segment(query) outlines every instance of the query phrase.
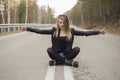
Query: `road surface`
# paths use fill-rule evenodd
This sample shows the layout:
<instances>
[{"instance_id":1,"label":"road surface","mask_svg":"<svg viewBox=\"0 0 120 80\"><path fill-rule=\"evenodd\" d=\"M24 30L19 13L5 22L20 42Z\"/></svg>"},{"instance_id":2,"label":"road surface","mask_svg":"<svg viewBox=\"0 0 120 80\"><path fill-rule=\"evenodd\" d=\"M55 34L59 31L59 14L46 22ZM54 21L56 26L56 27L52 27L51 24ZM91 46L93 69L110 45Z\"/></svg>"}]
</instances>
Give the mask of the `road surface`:
<instances>
[{"instance_id":1,"label":"road surface","mask_svg":"<svg viewBox=\"0 0 120 80\"><path fill-rule=\"evenodd\" d=\"M76 58L75 60L78 60L80 64L81 65L77 68L71 67L65 68L68 66L54 66L51 68L48 64L49 58L47 54L46 49L51 46L51 36L47 35L42 35L34 33L28 32L22 32L20 33L12 34L0 37L0 80L120 80L120 36L111 35L111 34L102 35L98 35L86 37L84 36L76 36L75 38L73 47L77 46L81 49L79 54ZM66 76L71 76L69 75L73 76L73 79L66 78ZM69 73L71 70L71 74Z\"/></svg>"}]
</instances>

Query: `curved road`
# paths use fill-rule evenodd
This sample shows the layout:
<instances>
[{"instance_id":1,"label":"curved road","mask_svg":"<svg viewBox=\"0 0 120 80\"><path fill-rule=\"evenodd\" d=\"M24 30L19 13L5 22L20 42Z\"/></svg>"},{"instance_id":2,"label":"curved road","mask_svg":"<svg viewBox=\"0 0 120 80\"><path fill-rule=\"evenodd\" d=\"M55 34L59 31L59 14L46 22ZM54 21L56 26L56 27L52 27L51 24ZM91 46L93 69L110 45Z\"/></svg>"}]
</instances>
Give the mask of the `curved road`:
<instances>
[{"instance_id":1,"label":"curved road","mask_svg":"<svg viewBox=\"0 0 120 80\"><path fill-rule=\"evenodd\" d=\"M47 54L46 49L51 46L51 40L50 36L46 35L42 35L34 33L28 32L22 32L20 33L19 33L3 36L0 37L0 80L45 80L46 78L45 79L47 72L49 66L48 65L49 58ZM80 64L79 68L75 68L71 67L74 79L75 80L120 80L120 36L110 35L112 34L108 34L104 35L99 35L86 37L82 36L77 36L75 37L74 46L79 46L81 49L80 53L76 58L75 60L77 60L81 63ZM66 80L68 79L64 79L64 67L62 66L56 66L54 76L54 80Z\"/></svg>"}]
</instances>

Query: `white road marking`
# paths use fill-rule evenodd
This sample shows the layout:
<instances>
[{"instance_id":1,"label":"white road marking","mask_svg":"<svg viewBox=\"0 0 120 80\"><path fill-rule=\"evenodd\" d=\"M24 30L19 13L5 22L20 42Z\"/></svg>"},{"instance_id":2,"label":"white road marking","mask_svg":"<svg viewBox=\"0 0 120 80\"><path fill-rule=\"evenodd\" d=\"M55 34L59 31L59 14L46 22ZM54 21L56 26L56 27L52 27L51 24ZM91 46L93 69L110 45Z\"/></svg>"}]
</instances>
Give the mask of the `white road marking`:
<instances>
[{"instance_id":1,"label":"white road marking","mask_svg":"<svg viewBox=\"0 0 120 80\"><path fill-rule=\"evenodd\" d=\"M64 80L75 80L73 76L73 74L70 66L64 66Z\"/></svg>"},{"instance_id":2,"label":"white road marking","mask_svg":"<svg viewBox=\"0 0 120 80\"><path fill-rule=\"evenodd\" d=\"M49 66L47 72L45 79L46 80L54 80L55 70L55 66Z\"/></svg>"},{"instance_id":3,"label":"white road marking","mask_svg":"<svg viewBox=\"0 0 120 80\"><path fill-rule=\"evenodd\" d=\"M75 80L73 76L72 70L70 66L64 66L64 80ZM55 72L55 66L49 66L46 74L45 80L54 80Z\"/></svg>"}]
</instances>

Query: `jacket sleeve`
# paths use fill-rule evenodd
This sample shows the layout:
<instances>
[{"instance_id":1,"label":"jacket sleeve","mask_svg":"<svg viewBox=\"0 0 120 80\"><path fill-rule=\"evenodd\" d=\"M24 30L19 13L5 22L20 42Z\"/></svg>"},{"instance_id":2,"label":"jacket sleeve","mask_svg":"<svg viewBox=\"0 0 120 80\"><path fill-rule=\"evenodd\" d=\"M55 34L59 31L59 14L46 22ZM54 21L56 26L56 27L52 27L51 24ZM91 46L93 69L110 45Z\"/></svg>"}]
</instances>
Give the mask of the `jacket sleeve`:
<instances>
[{"instance_id":1,"label":"jacket sleeve","mask_svg":"<svg viewBox=\"0 0 120 80\"><path fill-rule=\"evenodd\" d=\"M96 35L100 34L100 31L96 30L97 31L91 30L93 31L83 31L72 29L73 30L73 34L76 35L81 36L85 36Z\"/></svg>"},{"instance_id":2,"label":"jacket sleeve","mask_svg":"<svg viewBox=\"0 0 120 80\"><path fill-rule=\"evenodd\" d=\"M51 29L43 29L43 30L31 28L29 27L27 27L27 31L28 31L40 34L52 34L55 29L55 27L54 27Z\"/></svg>"}]
</instances>

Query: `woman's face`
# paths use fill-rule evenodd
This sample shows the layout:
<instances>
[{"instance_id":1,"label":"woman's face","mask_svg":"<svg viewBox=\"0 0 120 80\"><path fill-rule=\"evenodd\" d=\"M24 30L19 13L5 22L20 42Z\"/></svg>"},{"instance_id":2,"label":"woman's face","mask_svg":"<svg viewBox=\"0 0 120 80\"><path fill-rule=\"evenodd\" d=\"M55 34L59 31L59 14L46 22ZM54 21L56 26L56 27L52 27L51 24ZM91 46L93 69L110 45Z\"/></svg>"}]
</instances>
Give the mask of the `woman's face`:
<instances>
[{"instance_id":1,"label":"woman's face","mask_svg":"<svg viewBox=\"0 0 120 80\"><path fill-rule=\"evenodd\" d=\"M58 18L58 24L60 29L63 30L65 29L65 25L64 20L60 18L59 20Z\"/></svg>"}]
</instances>

